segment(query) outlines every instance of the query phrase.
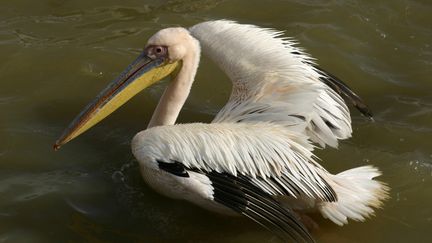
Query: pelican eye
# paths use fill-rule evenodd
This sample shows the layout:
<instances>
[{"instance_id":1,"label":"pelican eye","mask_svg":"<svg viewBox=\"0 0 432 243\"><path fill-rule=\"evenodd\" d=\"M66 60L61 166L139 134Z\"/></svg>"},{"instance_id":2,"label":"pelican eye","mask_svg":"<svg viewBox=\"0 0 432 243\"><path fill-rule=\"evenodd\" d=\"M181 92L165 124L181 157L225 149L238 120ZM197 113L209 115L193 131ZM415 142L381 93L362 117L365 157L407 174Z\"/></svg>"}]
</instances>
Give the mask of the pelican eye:
<instances>
[{"instance_id":1,"label":"pelican eye","mask_svg":"<svg viewBox=\"0 0 432 243\"><path fill-rule=\"evenodd\" d=\"M155 52L160 54L160 53L164 52L163 51L162 47L159 46L155 48Z\"/></svg>"},{"instance_id":2,"label":"pelican eye","mask_svg":"<svg viewBox=\"0 0 432 243\"><path fill-rule=\"evenodd\" d=\"M149 57L153 58L166 57L167 57L168 50L166 46L158 45L149 45L145 50L145 51Z\"/></svg>"}]
</instances>

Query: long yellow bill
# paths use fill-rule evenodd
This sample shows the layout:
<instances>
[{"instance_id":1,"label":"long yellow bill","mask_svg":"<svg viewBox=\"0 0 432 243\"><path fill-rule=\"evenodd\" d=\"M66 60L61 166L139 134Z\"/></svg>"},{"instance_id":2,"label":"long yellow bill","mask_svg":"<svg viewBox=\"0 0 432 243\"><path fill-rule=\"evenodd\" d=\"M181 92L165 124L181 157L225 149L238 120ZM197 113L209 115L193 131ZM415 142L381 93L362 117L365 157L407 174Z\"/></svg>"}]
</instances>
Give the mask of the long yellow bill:
<instances>
[{"instance_id":1,"label":"long yellow bill","mask_svg":"<svg viewBox=\"0 0 432 243\"><path fill-rule=\"evenodd\" d=\"M133 63L129 65L125 71L107 87L89 104L81 112L71 123L54 145L54 149L57 150L63 145L84 132L106 117L125 103L139 92L167 76L176 70L180 65L179 61L172 63L167 62L164 58L151 59L143 52Z\"/></svg>"}]
</instances>

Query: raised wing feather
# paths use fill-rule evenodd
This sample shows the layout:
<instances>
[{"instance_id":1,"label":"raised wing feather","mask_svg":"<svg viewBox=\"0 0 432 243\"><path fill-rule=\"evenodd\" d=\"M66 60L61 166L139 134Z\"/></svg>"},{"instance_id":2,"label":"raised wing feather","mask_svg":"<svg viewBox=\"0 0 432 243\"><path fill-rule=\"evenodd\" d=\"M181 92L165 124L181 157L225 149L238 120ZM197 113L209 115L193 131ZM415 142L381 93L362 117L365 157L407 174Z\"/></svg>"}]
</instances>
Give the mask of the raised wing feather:
<instances>
[{"instance_id":1,"label":"raised wing feather","mask_svg":"<svg viewBox=\"0 0 432 243\"><path fill-rule=\"evenodd\" d=\"M334 147L338 146L338 139L345 139L351 136L352 131L349 110L340 95L322 81L328 76L316 68L313 59L296 46L293 40L281 37L281 32L262 28L252 25L242 25L228 20L203 22L190 28L191 34L200 41L204 53L210 56L232 80L233 86L231 97L223 109L218 113L213 122L270 122L280 124L293 131L301 132L309 136L311 140L320 144L323 148L326 144Z\"/></svg>"}]
</instances>

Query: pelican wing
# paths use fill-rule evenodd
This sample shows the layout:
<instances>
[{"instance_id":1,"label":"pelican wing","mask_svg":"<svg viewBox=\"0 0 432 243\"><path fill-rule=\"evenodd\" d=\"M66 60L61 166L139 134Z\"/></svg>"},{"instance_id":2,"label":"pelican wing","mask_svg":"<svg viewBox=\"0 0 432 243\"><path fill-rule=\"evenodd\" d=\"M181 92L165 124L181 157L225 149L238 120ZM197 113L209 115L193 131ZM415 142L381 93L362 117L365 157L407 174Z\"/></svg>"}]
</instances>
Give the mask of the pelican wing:
<instances>
[{"instance_id":1,"label":"pelican wing","mask_svg":"<svg viewBox=\"0 0 432 243\"><path fill-rule=\"evenodd\" d=\"M191 34L200 41L204 53L210 56L221 68L233 82L233 89L230 99L223 109L218 113L213 122L270 122L280 124L293 131L297 131L305 134L323 147L327 144L334 147L338 146L338 140L350 137L352 132L350 113L344 101L336 91L344 91L344 94L354 94L348 97L357 97L347 86L340 86L341 82L330 82L335 80L324 72L316 68L313 59L296 46L293 40L281 37L282 32L262 28L252 25L243 25L228 20L203 22L190 28Z\"/></svg>"},{"instance_id":2,"label":"pelican wing","mask_svg":"<svg viewBox=\"0 0 432 243\"><path fill-rule=\"evenodd\" d=\"M163 164L167 171L179 176L183 176L182 165L191 170L197 170L206 173L214 172L221 173L226 173L233 176L244 176L251 178L251 182L269 195L289 195L294 197L305 196L324 201L336 201L335 191L325 182L321 175L327 171L314 161L311 151L312 147L305 135L293 132L280 125L261 122L256 124L246 123L182 124L171 126L155 127L138 133L132 142L133 152L138 161L161 161L174 163L169 165ZM181 163L181 166L175 163Z\"/></svg>"}]
</instances>

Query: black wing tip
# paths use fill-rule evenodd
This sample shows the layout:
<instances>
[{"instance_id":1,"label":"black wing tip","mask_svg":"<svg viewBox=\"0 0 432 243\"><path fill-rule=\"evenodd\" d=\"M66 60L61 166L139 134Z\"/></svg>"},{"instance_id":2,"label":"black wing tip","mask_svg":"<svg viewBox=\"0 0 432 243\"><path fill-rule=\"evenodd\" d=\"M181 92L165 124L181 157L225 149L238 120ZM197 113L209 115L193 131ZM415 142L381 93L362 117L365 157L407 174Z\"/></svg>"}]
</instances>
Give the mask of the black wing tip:
<instances>
[{"instance_id":1,"label":"black wing tip","mask_svg":"<svg viewBox=\"0 0 432 243\"><path fill-rule=\"evenodd\" d=\"M321 78L321 81L331 88L337 93L346 99L348 99L353 105L360 113L371 121L373 121L373 114L371 110L361 98L346 84L340 79L334 75L315 65L314 68L320 73L325 76Z\"/></svg>"},{"instance_id":2,"label":"black wing tip","mask_svg":"<svg viewBox=\"0 0 432 243\"><path fill-rule=\"evenodd\" d=\"M235 176L225 173L210 172L206 174L211 181L214 188L214 200L219 203L226 206L250 219L276 235L284 241L305 242L315 242L313 238L306 228L293 212L283 206L269 195L249 181L247 177L239 175Z\"/></svg>"},{"instance_id":3,"label":"black wing tip","mask_svg":"<svg viewBox=\"0 0 432 243\"><path fill-rule=\"evenodd\" d=\"M357 98L356 100L352 100L352 102L354 106L362 115L372 121L373 121L373 116L374 116L370 108L366 104L360 97L353 93L356 97Z\"/></svg>"},{"instance_id":4,"label":"black wing tip","mask_svg":"<svg viewBox=\"0 0 432 243\"><path fill-rule=\"evenodd\" d=\"M373 114L371 110L366 106L365 107L361 107L356 105L355 107L359 110L361 114L369 120L369 121L374 122Z\"/></svg>"}]
</instances>

